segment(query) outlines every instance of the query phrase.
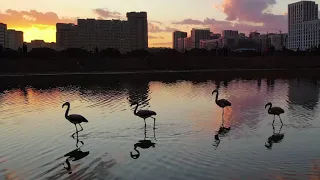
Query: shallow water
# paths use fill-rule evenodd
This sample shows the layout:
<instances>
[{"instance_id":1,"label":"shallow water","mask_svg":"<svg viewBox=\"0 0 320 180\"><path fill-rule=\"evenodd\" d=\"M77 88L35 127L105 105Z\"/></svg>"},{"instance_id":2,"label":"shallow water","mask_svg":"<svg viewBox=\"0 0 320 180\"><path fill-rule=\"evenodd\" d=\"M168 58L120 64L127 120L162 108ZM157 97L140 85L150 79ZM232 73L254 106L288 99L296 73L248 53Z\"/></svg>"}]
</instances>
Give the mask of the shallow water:
<instances>
[{"instance_id":1,"label":"shallow water","mask_svg":"<svg viewBox=\"0 0 320 180\"><path fill-rule=\"evenodd\" d=\"M246 80L238 78L220 82L209 78L196 81L180 80L168 82L162 81L107 81L99 84L63 85L55 84L48 88L35 85L16 87L1 87L0 99L0 179L179 179L183 180L190 179L303 179L320 180L320 110L318 105L320 81L307 79ZM60 108L65 101L71 102L71 113L81 114L88 119L90 123L81 123L84 130L78 133L79 147L82 152L89 152L77 161L70 160L71 169L67 170L66 158L64 155L76 149L77 140L69 136L76 131L74 126L64 118L65 109ZM269 137L273 135L272 116L268 114L264 106L269 101L285 110L281 117L284 124L281 128L280 120L276 119L273 132L285 134L282 140L268 148L265 146ZM219 98L227 98L233 106L225 109L224 120L225 127L232 127L229 132L220 136L220 143L215 141L214 137L222 123L221 109L217 106L211 93L216 87L219 88ZM150 109L156 111L156 129L153 131L153 120L148 118L145 130L143 120L133 114L134 106L129 106L132 101L140 101L142 109ZM137 146L140 156L134 149L134 145L145 138L155 144L146 150Z\"/></svg>"}]
</instances>

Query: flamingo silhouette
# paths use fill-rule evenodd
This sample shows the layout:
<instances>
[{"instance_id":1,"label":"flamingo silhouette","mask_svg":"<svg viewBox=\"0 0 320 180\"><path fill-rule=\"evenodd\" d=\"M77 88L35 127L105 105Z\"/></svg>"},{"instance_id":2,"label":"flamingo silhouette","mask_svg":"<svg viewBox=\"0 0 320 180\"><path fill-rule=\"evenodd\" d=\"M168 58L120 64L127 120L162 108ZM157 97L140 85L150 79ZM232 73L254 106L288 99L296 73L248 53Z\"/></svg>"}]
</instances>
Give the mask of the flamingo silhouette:
<instances>
[{"instance_id":1,"label":"flamingo silhouette","mask_svg":"<svg viewBox=\"0 0 320 180\"><path fill-rule=\"evenodd\" d=\"M62 108L64 108L64 106L67 106L67 109L65 113L65 118L75 125L76 131L76 132L71 135L73 137L75 136L73 135L83 130L82 126L81 125L82 122L88 122L88 120L82 116L77 114L74 114L68 115L70 108L70 104L71 103L67 102L62 105ZM82 129L78 131L77 128L76 124L80 124L79 125L81 128Z\"/></svg>"},{"instance_id":2,"label":"flamingo silhouette","mask_svg":"<svg viewBox=\"0 0 320 180\"><path fill-rule=\"evenodd\" d=\"M154 127L153 127L155 130L155 120L157 120L153 117L152 116L156 115L156 112L149 110L141 110L137 111L139 105L138 102L134 102L133 104L132 102L132 105L136 105L134 112L134 116L135 115L139 117L144 119L145 126L146 128L146 123L145 119L148 118L153 118L154 120Z\"/></svg>"},{"instance_id":3,"label":"flamingo silhouette","mask_svg":"<svg viewBox=\"0 0 320 180\"><path fill-rule=\"evenodd\" d=\"M272 103L270 102L266 104L265 107L266 109L269 105L268 112L268 114L274 115L274 119L272 125L274 125L275 117L276 114L278 116L280 120L282 125L283 125L283 123L281 119L280 114L283 114L284 112L284 110L282 108L278 107L272 107Z\"/></svg>"},{"instance_id":4,"label":"flamingo silhouette","mask_svg":"<svg viewBox=\"0 0 320 180\"><path fill-rule=\"evenodd\" d=\"M223 118L224 112L224 108L230 106L231 106L231 104L228 100L224 99L218 99L218 97L219 93L217 89L213 91L212 94L212 96L215 92L216 94L216 96L215 101L218 106L223 109L222 116Z\"/></svg>"}]
</instances>

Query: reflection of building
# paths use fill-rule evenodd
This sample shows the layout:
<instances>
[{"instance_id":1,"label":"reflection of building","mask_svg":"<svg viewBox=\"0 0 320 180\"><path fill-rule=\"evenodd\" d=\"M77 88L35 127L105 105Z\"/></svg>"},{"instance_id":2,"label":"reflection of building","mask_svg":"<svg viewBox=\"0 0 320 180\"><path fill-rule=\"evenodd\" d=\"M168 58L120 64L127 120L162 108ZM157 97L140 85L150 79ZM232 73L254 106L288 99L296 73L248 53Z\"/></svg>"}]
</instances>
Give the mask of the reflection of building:
<instances>
[{"instance_id":1,"label":"reflection of building","mask_svg":"<svg viewBox=\"0 0 320 180\"><path fill-rule=\"evenodd\" d=\"M129 103L138 102L141 107L145 107L149 105L149 87L148 82L135 82L133 83L127 83L125 84L125 88L128 89L128 97Z\"/></svg>"},{"instance_id":2,"label":"reflection of building","mask_svg":"<svg viewBox=\"0 0 320 180\"><path fill-rule=\"evenodd\" d=\"M117 49L121 52L126 52L139 49L148 49L148 35L147 16L147 12L128 12L127 15L128 21L114 20L107 20L85 19L78 19L78 25L70 24L57 23L56 26L57 31L56 34L56 40L59 50L70 48L83 48L90 51L94 50L96 47L100 49L113 48Z\"/></svg>"},{"instance_id":3,"label":"reflection of building","mask_svg":"<svg viewBox=\"0 0 320 180\"><path fill-rule=\"evenodd\" d=\"M296 104L308 107L308 108L312 109L317 105L319 98L319 88L316 83L312 82L313 81L301 80L290 80L289 83L289 89L288 96L289 100L292 104Z\"/></svg>"},{"instance_id":4,"label":"reflection of building","mask_svg":"<svg viewBox=\"0 0 320 180\"><path fill-rule=\"evenodd\" d=\"M289 34L288 49L295 49L299 48L302 50L304 50L312 45L317 45L320 41L319 28L320 30L320 21L318 18L318 6L315 2L311 1L298 1L300 2L293 3L288 5L288 28Z\"/></svg>"},{"instance_id":5,"label":"reflection of building","mask_svg":"<svg viewBox=\"0 0 320 180\"><path fill-rule=\"evenodd\" d=\"M173 49L177 50L178 52L179 48L179 40L180 38L184 38L187 37L187 32L178 31L174 31L173 34Z\"/></svg>"},{"instance_id":6,"label":"reflection of building","mask_svg":"<svg viewBox=\"0 0 320 180\"><path fill-rule=\"evenodd\" d=\"M0 46L1 44L4 48L6 46L5 43L5 38L6 34L7 26L6 24L0 23Z\"/></svg>"},{"instance_id":7,"label":"reflection of building","mask_svg":"<svg viewBox=\"0 0 320 180\"><path fill-rule=\"evenodd\" d=\"M46 41L40 40L33 40L29 43L26 43L28 50L29 51L30 51L34 48L50 48L55 50L56 48L56 43L53 42L49 43L44 42Z\"/></svg>"},{"instance_id":8,"label":"reflection of building","mask_svg":"<svg viewBox=\"0 0 320 180\"><path fill-rule=\"evenodd\" d=\"M20 48L22 48L23 42L23 33L22 31L8 30L7 30L6 34L6 38L5 38L6 40L5 45L6 43L6 48L9 48L14 50L18 50L20 46Z\"/></svg>"}]
</instances>

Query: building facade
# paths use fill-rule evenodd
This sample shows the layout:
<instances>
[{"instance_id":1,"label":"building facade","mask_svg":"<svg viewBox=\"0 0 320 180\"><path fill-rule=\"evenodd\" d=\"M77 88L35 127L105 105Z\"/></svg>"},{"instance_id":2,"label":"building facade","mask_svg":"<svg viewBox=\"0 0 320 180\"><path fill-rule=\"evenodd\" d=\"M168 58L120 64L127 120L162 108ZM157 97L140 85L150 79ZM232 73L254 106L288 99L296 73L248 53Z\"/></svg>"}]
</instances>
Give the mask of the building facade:
<instances>
[{"instance_id":1,"label":"building facade","mask_svg":"<svg viewBox=\"0 0 320 180\"><path fill-rule=\"evenodd\" d=\"M278 34L270 36L271 46L272 44L275 48L275 50L282 50L283 47L287 48L288 40L288 34Z\"/></svg>"},{"instance_id":2,"label":"building facade","mask_svg":"<svg viewBox=\"0 0 320 180\"><path fill-rule=\"evenodd\" d=\"M200 48L200 40L206 40L210 39L210 35L211 33L209 28L201 29L197 29L193 28L191 32L191 39L193 44L193 48Z\"/></svg>"},{"instance_id":3,"label":"building facade","mask_svg":"<svg viewBox=\"0 0 320 180\"><path fill-rule=\"evenodd\" d=\"M6 31L5 44L6 44L5 47L8 48L15 50L19 50L17 49L22 48L23 44L23 33L22 31L8 30Z\"/></svg>"},{"instance_id":4,"label":"building facade","mask_svg":"<svg viewBox=\"0 0 320 180\"><path fill-rule=\"evenodd\" d=\"M235 30L223 30L222 33L222 37L227 37L230 38L228 37L237 38L239 33L239 32Z\"/></svg>"},{"instance_id":5,"label":"building facade","mask_svg":"<svg viewBox=\"0 0 320 180\"><path fill-rule=\"evenodd\" d=\"M174 31L172 37L173 35L173 39L172 41L173 43L173 47L172 45L173 49L174 49L178 51L179 51L178 41L180 38L184 38L187 37L187 32L178 31Z\"/></svg>"},{"instance_id":6,"label":"building facade","mask_svg":"<svg viewBox=\"0 0 320 180\"><path fill-rule=\"evenodd\" d=\"M0 46L1 44L3 48L6 47L5 40L6 42L6 37L7 25L2 23L0 23Z\"/></svg>"},{"instance_id":7,"label":"building facade","mask_svg":"<svg viewBox=\"0 0 320 180\"><path fill-rule=\"evenodd\" d=\"M56 32L56 43L59 51L60 50L71 48L77 48L78 46L78 31L77 26L73 24L69 24L57 23L56 26L57 31Z\"/></svg>"},{"instance_id":8,"label":"building facade","mask_svg":"<svg viewBox=\"0 0 320 180\"><path fill-rule=\"evenodd\" d=\"M96 48L100 49L113 48L118 49L122 53L128 52L133 50L142 49L148 49L148 37L147 16L147 12L131 12L127 14L128 21L114 20L77 19L77 25L71 24L56 23L57 30L56 34L56 38L57 46L59 50L70 48L81 48L85 49L89 51L94 51Z\"/></svg>"},{"instance_id":9,"label":"building facade","mask_svg":"<svg viewBox=\"0 0 320 180\"><path fill-rule=\"evenodd\" d=\"M318 29L314 26L317 26L319 20L318 19L318 4L312 1L302 1L294 3L288 5L288 37L289 39L288 44L288 48L291 49L298 49L304 50L310 47L312 45L309 43L313 43L314 42L310 40L312 36L312 38L316 38L315 36L317 34L319 34L319 28ZM317 37L318 39L313 40L319 42L319 35Z\"/></svg>"},{"instance_id":10,"label":"building facade","mask_svg":"<svg viewBox=\"0 0 320 180\"><path fill-rule=\"evenodd\" d=\"M147 13L145 12L130 12L126 14L128 20L130 31L129 29L130 35L130 44L131 50L143 49L147 50L148 48L148 28Z\"/></svg>"},{"instance_id":11,"label":"building facade","mask_svg":"<svg viewBox=\"0 0 320 180\"><path fill-rule=\"evenodd\" d=\"M186 51L185 50L184 38L179 38L178 41L177 49L175 50L182 52Z\"/></svg>"},{"instance_id":12,"label":"building facade","mask_svg":"<svg viewBox=\"0 0 320 180\"><path fill-rule=\"evenodd\" d=\"M203 49L209 50L221 48L222 46L222 38L220 38L218 39L202 40L200 40L200 48Z\"/></svg>"},{"instance_id":13,"label":"building facade","mask_svg":"<svg viewBox=\"0 0 320 180\"><path fill-rule=\"evenodd\" d=\"M192 38L191 37L182 38L184 39L184 52L186 50L190 50L194 48L194 44Z\"/></svg>"},{"instance_id":14,"label":"building facade","mask_svg":"<svg viewBox=\"0 0 320 180\"><path fill-rule=\"evenodd\" d=\"M48 43L43 40L33 40L29 43L25 43L28 49L26 50L30 51L34 48L50 48L56 50L57 50L56 42L55 44L54 42Z\"/></svg>"}]
</instances>

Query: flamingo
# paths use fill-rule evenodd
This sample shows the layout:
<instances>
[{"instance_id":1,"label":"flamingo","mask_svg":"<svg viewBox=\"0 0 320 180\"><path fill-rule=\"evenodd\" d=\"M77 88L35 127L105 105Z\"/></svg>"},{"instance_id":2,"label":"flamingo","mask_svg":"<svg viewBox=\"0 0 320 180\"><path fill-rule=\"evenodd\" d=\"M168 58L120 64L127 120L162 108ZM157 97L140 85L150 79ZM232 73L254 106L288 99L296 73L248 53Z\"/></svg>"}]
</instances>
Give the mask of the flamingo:
<instances>
[{"instance_id":1,"label":"flamingo","mask_svg":"<svg viewBox=\"0 0 320 180\"><path fill-rule=\"evenodd\" d=\"M134 115L139 116L137 117L143 118L145 123L145 127L146 127L146 123L145 119L148 118L153 118L154 120L154 127L153 127L155 130L155 120L157 120L153 117L151 116L156 115L156 112L149 110L141 110L137 111L139 105L138 102L135 102L131 105L136 105L134 112Z\"/></svg>"},{"instance_id":2,"label":"flamingo","mask_svg":"<svg viewBox=\"0 0 320 180\"><path fill-rule=\"evenodd\" d=\"M281 119L280 114L283 114L284 112L284 110L282 108L278 107L272 107L272 103L270 102L266 104L265 107L266 109L269 105L268 112L268 114L274 115L274 119L272 125L274 125L275 117L276 114L278 116L280 120L282 125L283 125L283 123Z\"/></svg>"},{"instance_id":3,"label":"flamingo","mask_svg":"<svg viewBox=\"0 0 320 180\"><path fill-rule=\"evenodd\" d=\"M74 134L78 132L82 131L83 129L80 123L84 122L88 122L88 120L82 116L77 114L74 114L68 115L70 108L70 104L71 103L67 102L63 104L62 107L63 109L65 105L66 107L67 105L67 109L65 113L65 118L75 125L76 131L73 135L72 133L72 137L74 137ZM81 128L81 130L79 131L77 129L76 123L77 125L78 123Z\"/></svg>"},{"instance_id":4,"label":"flamingo","mask_svg":"<svg viewBox=\"0 0 320 180\"><path fill-rule=\"evenodd\" d=\"M217 89L213 91L212 94L212 96L215 92L216 94L216 96L215 101L218 106L223 109L222 116L224 115L224 108L228 106L231 106L231 104L228 100L224 99L219 99L218 101L218 97L219 93Z\"/></svg>"}]
</instances>

